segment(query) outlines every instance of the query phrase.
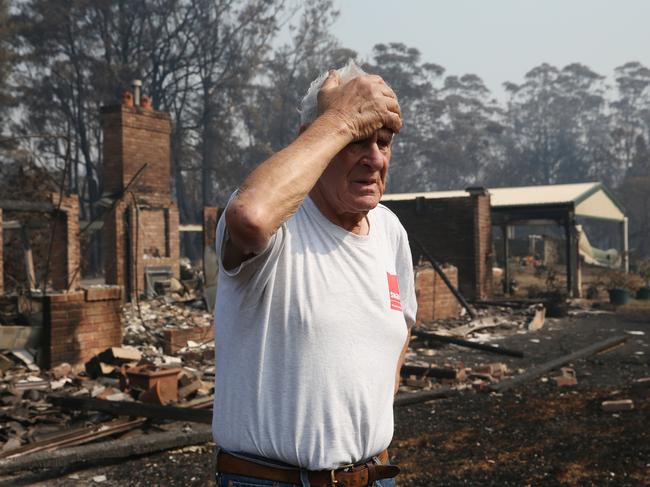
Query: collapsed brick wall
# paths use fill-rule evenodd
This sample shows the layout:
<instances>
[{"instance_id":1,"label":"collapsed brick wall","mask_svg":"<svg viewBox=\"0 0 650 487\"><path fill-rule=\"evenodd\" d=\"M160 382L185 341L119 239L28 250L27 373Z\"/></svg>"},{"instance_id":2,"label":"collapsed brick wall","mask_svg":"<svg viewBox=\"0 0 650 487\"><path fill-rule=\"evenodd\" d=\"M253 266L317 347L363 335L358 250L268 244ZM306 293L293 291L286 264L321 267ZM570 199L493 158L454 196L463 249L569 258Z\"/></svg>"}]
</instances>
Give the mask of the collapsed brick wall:
<instances>
[{"instance_id":1,"label":"collapsed brick wall","mask_svg":"<svg viewBox=\"0 0 650 487\"><path fill-rule=\"evenodd\" d=\"M427 259L415 239L421 241L428 251L440 264L449 263L458 268L458 285L461 292L467 299L487 299L492 293L491 267L492 269L490 199L488 194L475 196L413 200L389 200L381 202L396 213L409 235L411 248L415 265Z\"/></svg>"},{"instance_id":2,"label":"collapsed brick wall","mask_svg":"<svg viewBox=\"0 0 650 487\"><path fill-rule=\"evenodd\" d=\"M181 348L186 347L189 340L199 343L205 343L214 340L214 326L203 327L195 326L188 328L171 328L163 330L163 339L164 337L163 350L164 353L170 355L177 353Z\"/></svg>"},{"instance_id":3,"label":"collapsed brick wall","mask_svg":"<svg viewBox=\"0 0 650 487\"><path fill-rule=\"evenodd\" d=\"M36 285L41 287L46 264L50 241L51 220L54 216L53 214L34 212L26 212L4 209L3 217L4 223L10 228L5 228L3 234L2 259L3 263L2 272L4 279L4 292L12 292L18 289L27 289L29 285L29 279L26 262L26 242L31 250ZM24 228L19 228L13 223L17 223ZM27 242L23 241L26 236Z\"/></svg>"},{"instance_id":4,"label":"collapsed brick wall","mask_svg":"<svg viewBox=\"0 0 650 487\"><path fill-rule=\"evenodd\" d=\"M79 220L79 203L77 194L63 197L58 211L51 216L55 219L53 228L54 232L50 262L50 276L53 289L60 290L77 289L79 285L80 275L79 269L80 261ZM58 208L59 194L52 194L52 204Z\"/></svg>"},{"instance_id":5,"label":"collapsed brick wall","mask_svg":"<svg viewBox=\"0 0 650 487\"><path fill-rule=\"evenodd\" d=\"M418 306L416 321L418 323L422 323L451 318L458 318L460 313L460 308L458 302L443 280L431 265L418 266L415 270L415 287ZM456 288L458 285L458 273L456 268L452 266L443 266L443 272Z\"/></svg>"},{"instance_id":6,"label":"collapsed brick wall","mask_svg":"<svg viewBox=\"0 0 650 487\"><path fill-rule=\"evenodd\" d=\"M44 353L42 367L48 368L63 362L80 365L107 348L122 345L122 329L120 315L120 310L122 299L122 287L111 286L111 287L94 287L72 292L46 295L43 299L43 320L44 338L43 349Z\"/></svg>"},{"instance_id":7,"label":"collapsed brick wall","mask_svg":"<svg viewBox=\"0 0 650 487\"><path fill-rule=\"evenodd\" d=\"M77 195L63 196L59 205L59 193L50 193L48 201L14 201L14 208L0 216L0 227L2 227L2 217L6 217L13 222L6 238L0 233L0 293L5 292L4 277L5 271L13 287L41 286L41 281L47 273L48 285L57 290L76 289L79 284L80 275L79 268L81 262L79 236L79 203ZM31 282L27 269L26 260L27 250L31 255L29 261L33 267L35 282Z\"/></svg>"}]
</instances>

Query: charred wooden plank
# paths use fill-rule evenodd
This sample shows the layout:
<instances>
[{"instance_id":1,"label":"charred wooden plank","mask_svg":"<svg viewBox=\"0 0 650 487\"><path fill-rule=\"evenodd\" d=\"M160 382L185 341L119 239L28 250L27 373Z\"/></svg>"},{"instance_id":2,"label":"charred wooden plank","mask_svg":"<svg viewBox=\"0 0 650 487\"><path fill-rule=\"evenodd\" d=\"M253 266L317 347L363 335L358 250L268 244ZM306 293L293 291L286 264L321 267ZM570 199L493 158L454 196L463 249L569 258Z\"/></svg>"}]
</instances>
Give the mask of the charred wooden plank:
<instances>
[{"instance_id":1,"label":"charred wooden plank","mask_svg":"<svg viewBox=\"0 0 650 487\"><path fill-rule=\"evenodd\" d=\"M522 351L513 350L502 347L484 343L474 342L460 338L437 334L420 330L413 330L413 335L426 340L430 340L445 343L450 343L461 346L497 354L521 358L525 357Z\"/></svg>"},{"instance_id":2,"label":"charred wooden plank","mask_svg":"<svg viewBox=\"0 0 650 487\"><path fill-rule=\"evenodd\" d=\"M211 441L212 437L211 427L200 425L191 431L177 430L161 433L150 434L135 438L112 440L99 443L52 451L40 452L25 457L11 458L0 460L0 474L36 468L76 468L89 465L99 461L106 462L119 460L139 455L176 448L188 445L203 444Z\"/></svg>"},{"instance_id":3,"label":"charred wooden plank","mask_svg":"<svg viewBox=\"0 0 650 487\"><path fill-rule=\"evenodd\" d=\"M155 419L163 419L211 424L212 418L212 410L193 408L147 404L129 401L113 401L90 398L51 395L48 400L53 404L63 408L79 410L92 410L105 412L120 416L143 417Z\"/></svg>"},{"instance_id":4,"label":"charred wooden plank","mask_svg":"<svg viewBox=\"0 0 650 487\"><path fill-rule=\"evenodd\" d=\"M115 420L69 431L64 431L52 437L39 441L33 442L11 450L0 452L0 458L13 458L42 451L49 451L65 447L76 446L95 441L101 438L133 429L145 423L146 419L141 418L133 420Z\"/></svg>"},{"instance_id":5,"label":"charred wooden plank","mask_svg":"<svg viewBox=\"0 0 650 487\"><path fill-rule=\"evenodd\" d=\"M394 400L393 407L399 407L426 402L431 400L452 397L460 394L460 390L450 387L442 387L442 388L431 390L420 391L412 393L402 393L397 395Z\"/></svg>"}]
</instances>

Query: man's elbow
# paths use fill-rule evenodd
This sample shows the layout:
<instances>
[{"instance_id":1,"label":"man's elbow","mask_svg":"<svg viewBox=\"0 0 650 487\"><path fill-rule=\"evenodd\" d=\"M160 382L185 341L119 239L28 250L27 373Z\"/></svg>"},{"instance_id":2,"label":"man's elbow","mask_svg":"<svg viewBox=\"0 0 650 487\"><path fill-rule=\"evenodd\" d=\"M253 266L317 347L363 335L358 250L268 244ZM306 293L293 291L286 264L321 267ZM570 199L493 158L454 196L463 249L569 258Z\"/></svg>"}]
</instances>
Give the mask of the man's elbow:
<instances>
[{"instance_id":1,"label":"man's elbow","mask_svg":"<svg viewBox=\"0 0 650 487\"><path fill-rule=\"evenodd\" d=\"M265 248L273 232L268 226L268 220L263 211L251 205L244 204L235 200L231 203L226 211L225 218L231 241L244 255L255 254L261 253Z\"/></svg>"}]
</instances>

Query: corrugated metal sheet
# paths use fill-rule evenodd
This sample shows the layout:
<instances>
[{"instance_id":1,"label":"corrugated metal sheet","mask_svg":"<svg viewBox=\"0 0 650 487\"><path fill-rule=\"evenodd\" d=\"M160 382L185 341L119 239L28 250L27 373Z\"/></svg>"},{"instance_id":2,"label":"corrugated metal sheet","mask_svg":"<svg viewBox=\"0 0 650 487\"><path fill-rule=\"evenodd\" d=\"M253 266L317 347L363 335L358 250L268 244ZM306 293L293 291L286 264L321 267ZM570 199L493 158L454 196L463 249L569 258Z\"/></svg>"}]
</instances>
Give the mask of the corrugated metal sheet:
<instances>
[{"instance_id":1,"label":"corrugated metal sheet","mask_svg":"<svg viewBox=\"0 0 650 487\"><path fill-rule=\"evenodd\" d=\"M532 186L499 188L489 189L492 205L493 207L508 206L543 205L544 204L557 204L575 202L579 200L581 196L593 190L599 183L591 183L569 184L538 186Z\"/></svg>"}]
</instances>

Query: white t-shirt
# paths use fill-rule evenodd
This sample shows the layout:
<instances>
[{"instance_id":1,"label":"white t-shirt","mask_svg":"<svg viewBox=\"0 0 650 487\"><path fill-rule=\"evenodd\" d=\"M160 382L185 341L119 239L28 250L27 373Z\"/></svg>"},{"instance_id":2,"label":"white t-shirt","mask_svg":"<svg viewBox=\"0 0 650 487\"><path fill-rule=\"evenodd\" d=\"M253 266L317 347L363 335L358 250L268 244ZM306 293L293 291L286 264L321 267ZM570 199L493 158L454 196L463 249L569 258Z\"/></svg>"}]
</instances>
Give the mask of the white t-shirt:
<instances>
[{"instance_id":1,"label":"white t-shirt","mask_svg":"<svg viewBox=\"0 0 650 487\"><path fill-rule=\"evenodd\" d=\"M213 432L216 443L227 451L254 454L312 470L328 469L369 458L388 446L393 436L393 399L396 367L407 336L407 327L415 323L416 305L411 255L405 230L391 211L380 205L368 213L369 235L361 236L349 232L327 220L308 196L296 213L277 231L265 251L230 272L223 269L222 248L227 235L223 216L217 226L217 254L221 257L215 314L216 374Z\"/></svg>"}]
</instances>

